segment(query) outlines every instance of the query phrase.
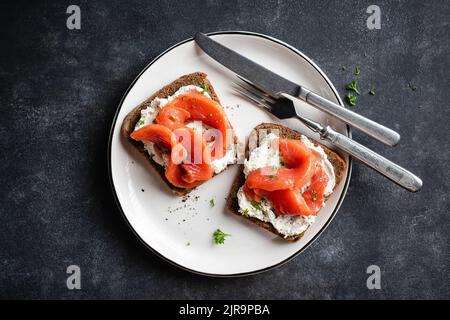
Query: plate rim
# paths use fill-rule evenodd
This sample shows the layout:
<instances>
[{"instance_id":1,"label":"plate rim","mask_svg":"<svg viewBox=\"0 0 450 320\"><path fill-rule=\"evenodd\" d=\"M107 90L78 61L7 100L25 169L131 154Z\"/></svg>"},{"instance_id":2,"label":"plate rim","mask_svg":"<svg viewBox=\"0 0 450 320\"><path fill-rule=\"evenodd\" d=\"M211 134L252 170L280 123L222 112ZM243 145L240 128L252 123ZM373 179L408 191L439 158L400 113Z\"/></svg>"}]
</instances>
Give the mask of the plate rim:
<instances>
[{"instance_id":1,"label":"plate rim","mask_svg":"<svg viewBox=\"0 0 450 320\"><path fill-rule=\"evenodd\" d=\"M352 173L353 158L349 156L346 180L342 192L335 208L326 222L318 232L300 249L282 261L267 267L251 271L231 274L210 273L198 271L184 266L166 257L161 253L154 249L144 241L130 223L125 214L118 198L112 176L111 155L114 130L117 124L117 119L123 105L125 99L138 80L147 69L163 56L172 50L181 45L194 40L194 37L190 37L173 45L162 52L148 63L134 79L128 87L122 97L117 108L112 122L108 139L107 154L107 163L110 186L117 206L121 214L127 225L132 232L143 245L157 256L172 265L183 270L196 274L210 277L225 278L233 278L254 275L278 268L282 266L296 257L304 251L317 240L330 224L339 210L347 193ZM253 36L262 38L282 45L301 57L306 61L322 76L342 107L344 107L342 100L333 84L326 75L310 58L294 47L276 38L261 33L238 30L231 30L227 31L218 31L205 33L208 35L228 35L236 34ZM346 125L347 133L350 138L352 137L352 131L349 125Z\"/></svg>"}]
</instances>

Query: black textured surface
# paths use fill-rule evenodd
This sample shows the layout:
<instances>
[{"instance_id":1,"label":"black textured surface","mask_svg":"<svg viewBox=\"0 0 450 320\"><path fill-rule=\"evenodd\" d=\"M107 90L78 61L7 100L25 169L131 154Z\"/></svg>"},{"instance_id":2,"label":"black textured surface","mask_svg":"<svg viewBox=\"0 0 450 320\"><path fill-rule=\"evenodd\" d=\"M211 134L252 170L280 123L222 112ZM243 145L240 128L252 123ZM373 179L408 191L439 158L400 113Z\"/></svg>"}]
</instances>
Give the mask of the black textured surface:
<instances>
[{"instance_id":1,"label":"black textured surface","mask_svg":"<svg viewBox=\"0 0 450 320\"><path fill-rule=\"evenodd\" d=\"M289 298L450 298L450 195L449 91L450 49L450 3L446 1L376 1L382 11L382 30L371 31L366 26L368 1L274 1L247 3L240 1L204 1L161 1L105 2L77 1L82 13L82 30L71 31L66 28L66 9L73 1L23 3L13 2L0 4L2 47L1 51L0 184L0 298ZM394 149L389 149L355 132L355 138L413 171L424 179L424 189L418 194L408 194L356 162L347 197L337 217L319 239L303 254L279 269L251 277L235 279L217 279L198 276L176 269L145 249L127 228L114 202L107 177L106 153L108 133L116 107L129 84L144 66L163 50L198 31L209 32L218 30L246 30L264 33L290 43L312 58L327 74L342 94L344 84L352 79L353 67L361 66L360 82L376 87L376 96L364 95L355 110L400 131L403 141ZM71 264L81 265L83 290L68 291L66 287L66 267ZM372 264L380 265L382 272L382 290L366 289L366 267ZM414 91L408 87L409 82L418 88Z\"/></svg>"}]
</instances>

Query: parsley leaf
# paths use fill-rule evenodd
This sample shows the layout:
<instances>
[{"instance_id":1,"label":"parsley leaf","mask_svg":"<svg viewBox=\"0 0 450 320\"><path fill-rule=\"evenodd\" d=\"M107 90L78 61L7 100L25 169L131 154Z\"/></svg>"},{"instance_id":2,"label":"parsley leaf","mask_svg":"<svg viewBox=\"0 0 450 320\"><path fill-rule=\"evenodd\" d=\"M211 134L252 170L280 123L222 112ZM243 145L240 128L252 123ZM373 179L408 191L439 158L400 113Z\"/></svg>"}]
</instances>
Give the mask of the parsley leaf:
<instances>
[{"instance_id":1,"label":"parsley leaf","mask_svg":"<svg viewBox=\"0 0 450 320\"><path fill-rule=\"evenodd\" d=\"M145 120L144 119L140 119L138 123L138 124L142 126L143 125L145 124Z\"/></svg>"},{"instance_id":2,"label":"parsley leaf","mask_svg":"<svg viewBox=\"0 0 450 320\"><path fill-rule=\"evenodd\" d=\"M209 88L207 83L205 82L204 81L201 87L202 88L202 92L201 92L202 94L207 93L209 93Z\"/></svg>"},{"instance_id":3,"label":"parsley leaf","mask_svg":"<svg viewBox=\"0 0 450 320\"><path fill-rule=\"evenodd\" d=\"M249 217L249 210L247 209L245 209L242 214L244 217Z\"/></svg>"},{"instance_id":4,"label":"parsley leaf","mask_svg":"<svg viewBox=\"0 0 450 320\"><path fill-rule=\"evenodd\" d=\"M215 205L214 199L212 199L214 198L210 199L209 203L210 207L214 207Z\"/></svg>"},{"instance_id":5,"label":"parsley leaf","mask_svg":"<svg viewBox=\"0 0 450 320\"><path fill-rule=\"evenodd\" d=\"M358 67L355 68L355 74L354 72L355 76L359 76L361 72L360 68Z\"/></svg>"},{"instance_id":6,"label":"parsley leaf","mask_svg":"<svg viewBox=\"0 0 450 320\"><path fill-rule=\"evenodd\" d=\"M251 204L255 209L260 210L261 210L261 204L255 201L251 201Z\"/></svg>"},{"instance_id":7,"label":"parsley leaf","mask_svg":"<svg viewBox=\"0 0 450 320\"><path fill-rule=\"evenodd\" d=\"M232 236L229 234L227 234L222 231L219 229L217 229L213 234L213 238L215 243L218 244L223 244L227 236Z\"/></svg>"},{"instance_id":8,"label":"parsley leaf","mask_svg":"<svg viewBox=\"0 0 450 320\"><path fill-rule=\"evenodd\" d=\"M359 95L360 95L360 92L358 88L357 87L357 82L358 84L357 80L352 80L351 82L347 84L345 88L348 90L351 90L355 92Z\"/></svg>"},{"instance_id":9,"label":"parsley leaf","mask_svg":"<svg viewBox=\"0 0 450 320\"><path fill-rule=\"evenodd\" d=\"M352 106L355 106L357 101L357 96L354 95L350 93L349 92L346 96L347 103Z\"/></svg>"}]
</instances>

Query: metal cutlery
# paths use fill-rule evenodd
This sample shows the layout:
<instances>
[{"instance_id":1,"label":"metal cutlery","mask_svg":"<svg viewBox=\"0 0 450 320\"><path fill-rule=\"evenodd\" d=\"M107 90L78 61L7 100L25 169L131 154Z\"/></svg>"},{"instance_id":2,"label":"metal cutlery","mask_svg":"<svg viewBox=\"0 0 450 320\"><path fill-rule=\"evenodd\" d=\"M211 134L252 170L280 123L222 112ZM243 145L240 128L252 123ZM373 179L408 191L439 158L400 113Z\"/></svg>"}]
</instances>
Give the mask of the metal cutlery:
<instances>
[{"instance_id":1,"label":"metal cutlery","mask_svg":"<svg viewBox=\"0 0 450 320\"><path fill-rule=\"evenodd\" d=\"M274 97L284 97L290 99L298 99L302 100L324 112L328 113L374 138L390 146L395 146L400 139L400 135L396 132L384 126L328 100L306 88L290 81L284 78L213 40L202 33L197 33L194 38L196 42L204 52L217 61L246 80L250 81L256 86Z\"/></svg>"},{"instance_id":2,"label":"metal cutlery","mask_svg":"<svg viewBox=\"0 0 450 320\"><path fill-rule=\"evenodd\" d=\"M414 192L418 191L422 188L422 183L421 179L412 173L378 154L348 137L334 130L328 126L323 127L322 125L310 119L303 117L291 100L281 95L281 97L275 97L268 93L261 90L248 81L244 83L239 83L234 88L237 92L280 119L296 118L313 131L319 134L321 139L328 141L333 145L354 157L407 190Z\"/></svg>"}]
</instances>

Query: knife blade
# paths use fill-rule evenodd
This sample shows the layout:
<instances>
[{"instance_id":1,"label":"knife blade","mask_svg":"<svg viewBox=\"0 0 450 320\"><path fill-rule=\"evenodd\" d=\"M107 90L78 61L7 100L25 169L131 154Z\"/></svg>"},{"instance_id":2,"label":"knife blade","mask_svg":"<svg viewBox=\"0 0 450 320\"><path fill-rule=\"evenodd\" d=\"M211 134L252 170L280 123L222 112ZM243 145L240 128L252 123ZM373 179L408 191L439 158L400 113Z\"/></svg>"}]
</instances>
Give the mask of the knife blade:
<instances>
[{"instance_id":1,"label":"knife blade","mask_svg":"<svg viewBox=\"0 0 450 320\"><path fill-rule=\"evenodd\" d=\"M224 46L206 35L198 32L194 37L195 41L202 50L212 58L227 68L265 92L275 97L285 96L291 100L298 99L303 101L315 107L320 110L329 114L360 130L368 135L389 146L394 146L400 141L400 135L396 132L357 113L343 107L302 86L295 83L279 75L259 64Z\"/></svg>"},{"instance_id":2,"label":"knife blade","mask_svg":"<svg viewBox=\"0 0 450 320\"><path fill-rule=\"evenodd\" d=\"M301 87L294 83L277 74L234 51L213 40L204 34L199 32L194 37L195 41L205 53L206 53L215 60L245 79L252 82L267 92L274 96L278 96L281 92L295 96L299 94Z\"/></svg>"}]
</instances>

